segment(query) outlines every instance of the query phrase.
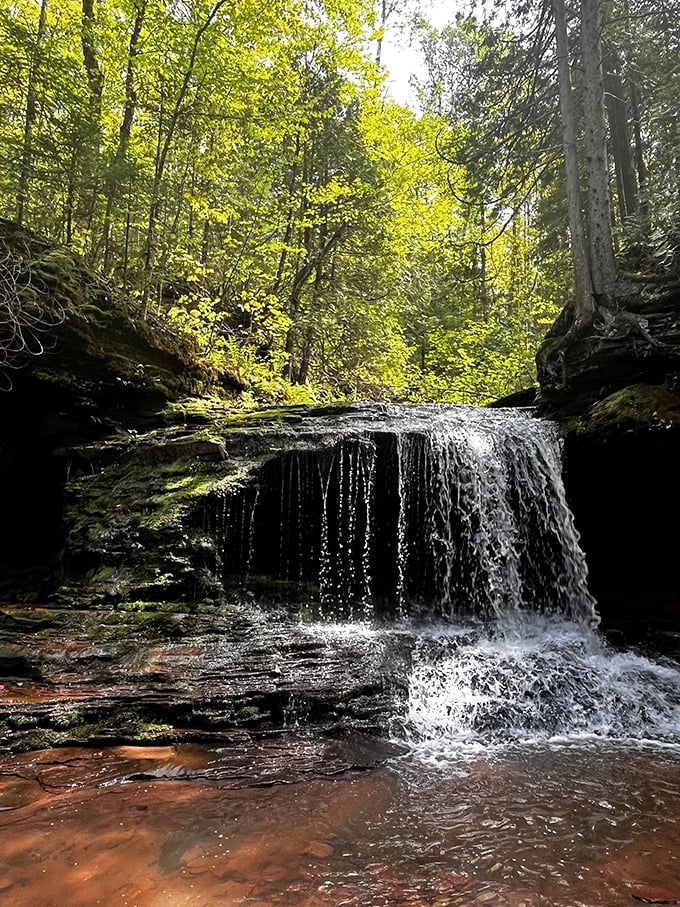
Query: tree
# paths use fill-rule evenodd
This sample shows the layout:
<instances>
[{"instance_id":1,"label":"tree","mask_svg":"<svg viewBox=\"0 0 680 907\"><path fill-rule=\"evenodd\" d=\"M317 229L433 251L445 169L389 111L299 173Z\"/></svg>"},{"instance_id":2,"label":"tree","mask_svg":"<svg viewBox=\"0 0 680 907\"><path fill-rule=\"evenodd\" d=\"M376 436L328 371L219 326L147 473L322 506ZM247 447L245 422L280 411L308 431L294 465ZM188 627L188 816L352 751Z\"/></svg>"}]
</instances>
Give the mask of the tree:
<instances>
[{"instance_id":1,"label":"tree","mask_svg":"<svg viewBox=\"0 0 680 907\"><path fill-rule=\"evenodd\" d=\"M570 70L568 35L564 0L551 0L555 27L555 39L558 67L560 107L563 127L563 143L572 256L574 269L576 318L579 323L587 323L592 320L595 309L593 285L590 270L590 264L581 205L581 195L577 140L577 125Z\"/></svg>"},{"instance_id":2,"label":"tree","mask_svg":"<svg viewBox=\"0 0 680 907\"><path fill-rule=\"evenodd\" d=\"M444 121L438 132L436 148L448 164L448 188L459 218L449 236L448 272L437 289L432 328L424 350L431 381L445 383L447 375L455 375L453 387L465 385L467 402L476 402L516 389L532 380L531 360L546 327L558 310L555 304L555 282L540 275L536 250L539 235L534 226L541 207L542 185L555 169L555 135L554 96L546 71L545 50L550 40L550 19L541 15L526 40L516 41L508 28L461 17L438 34L430 30L424 36L429 76L421 87L421 104Z\"/></svg>"},{"instance_id":3,"label":"tree","mask_svg":"<svg viewBox=\"0 0 680 907\"><path fill-rule=\"evenodd\" d=\"M29 199L29 189L32 173L33 155L34 151L33 142L34 127L37 114L37 81L42 77L40 73L47 16L47 6L48 0L41 0L40 10L34 44L30 57L27 82L23 130L23 137L16 202L16 221L19 226L23 223Z\"/></svg>"},{"instance_id":4,"label":"tree","mask_svg":"<svg viewBox=\"0 0 680 907\"><path fill-rule=\"evenodd\" d=\"M588 207L590 261L592 288L596 306L612 306L615 302L615 288L617 277L612 231L607 144L604 109L604 85L602 65L601 19L600 10L601 0L581 0L581 51L583 68L584 152Z\"/></svg>"},{"instance_id":5,"label":"tree","mask_svg":"<svg viewBox=\"0 0 680 907\"><path fill-rule=\"evenodd\" d=\"M680 219L680 183L666 177L678 168L678 124L673 112L680 76L673 68L680 27L650 0L611 0L604 24L612 141L605 152L598 37L586 47L588 28L565 12L557 67L552 4L509 3L514 16L489 23L461 15L439 34L421 25L429 68L417 113L388 101L375 51L383 29L404 21L409 8L389 0L244 0L236 5L210 0L16 0L0 9L0 212L86 255L91 266L126 288L133 306L169 319L177 332L190 334L201 356L259 389L292 401L344 394L481 402L526 382L534 348L554 310L572 291L563 264L580 218L583 238L579 279L600 283L581 292L581 321L613 297L606 243L606 168L613 150L619 181L613 216L617 243L636 235L641 248L665 261L673 246L653 238ZM564 103L571 104L571 231L565 223L567 188L559 160L558 67L563 76ZM599 173L598 204L586 212L587 187ZM580 10L598 16L598 4L584 2Z\"/></svg>"}]
</instances>

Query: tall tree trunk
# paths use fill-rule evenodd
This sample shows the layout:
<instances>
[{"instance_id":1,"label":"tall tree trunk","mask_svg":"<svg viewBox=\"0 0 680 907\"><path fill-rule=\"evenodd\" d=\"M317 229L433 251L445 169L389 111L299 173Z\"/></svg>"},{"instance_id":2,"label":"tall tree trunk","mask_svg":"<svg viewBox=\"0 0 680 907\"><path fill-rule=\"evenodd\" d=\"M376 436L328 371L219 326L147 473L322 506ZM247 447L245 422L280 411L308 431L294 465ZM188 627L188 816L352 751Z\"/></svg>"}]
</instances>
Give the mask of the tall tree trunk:
<instances>
[{"instance_id":1,"label":"tall tree trunk","mask_svg":"<svg viewBox=\"0 0 680 907\"><path fill-rule=\"evenodd\" d=\"M316 336L316 334L313 324L308 326L305 331L298 372L296 378L297 385L303 385L307 383L309 375ZM324 262L321 257L317 263L312 291L312 313L319 310L321 303L321 295L323 280ZM324 233L326 232L324 224Z\"/></svg>"},{"instance_id":2,"label":"tall tree trunk","mask_svg":"<svg viewBox=\"0 0 680 907\"><path fill-rule=\"evenodd\" d=\"M283 377L288 379L292 383L302 383L299 378L299 370L295 364L294 358L295 344L298 332L296 324L296 319L301 307L303 291L312 275L315 275L314 299L318 294L323 264L340 241L345 231L344 225L337 225L329 236L327 224L322 224L319 231L318 246L315 251L309 239L307 245L307 253L298 267L294 278L291 293L289 311L291 323L287 333L285 350L289 357L283 371ZM304 339L311 335L307 332ZM310 337L313 341L313 332Z\"/></svg>"},{"instance_id":3,"label":"tall tree trunk","mask_svg":"<svg viewBox=\"0 0 680 907\"><path fill-rule=\"evenodd\" d=\"M623 82L620 71L621 65L616 50L609 48L605 56L605 74L606 104L617 183L617 195L619 214L622 226L630 218L638 213L638 196L633 157L633 149L628 122L628 115Z\"/></svg>"},{"instance_id":4,"label":"tall tree trunk","mask_svg":"<svg viewBox=\"0 0 680 907\"><path fill-rule=\"evenodd\" d=\"M488 281L487 250L484 238L486 234L486 207L484 198L482 197L479 203L479 219L481 240L479 244L479 253L478 262L479 270L478 274L479 282L479 299L482 319L486 320L489 310L489 290Z\"/></svg>"},{"instance_id":5,"label":"tall tree trunk","mask_svg":"<svg viewBox=\"0 0 680 907\"><path fill-rule=\"evenodd\" d=\"M617 275L613 244L604 105L604 93L602 63L600 0L581 0L581 45L583 68L583 93L585 161L588 189L588 213L591 278L597 304L613 305L615 287Z\"/></svg>"},{"instance_id":6,"label":"tall tree trunk","mask_svg":"<svg viewBox=\"0 0 680 907\"><path fill-rule=\"evenodd\" d=\"M295 213L296 206L298 210L304 202L296 201L296 194L298 179L299 163L302 147L299 131L295 137L295 145L293 159L286 185L289 199L284 232L277 266L276 275L271 291L274 296L280 293L294 227Z\"/></svg>"},{"instance_id":7,"label":"tall tree trunk","mask_svg":"<svg viewBox=\"0 0 680 907\"><path fill-rule=\"evenodd\" d=\"M132 212L131 209L132 189L133 187L131 181L127 193L126 214L124 236L124 250L123 259L122 282L123 288L127 290L128 284L128 278L130 258L130 247L131 225Z\"/></svg>"},{"instance_id":8,"label":"tall tree trunk","mask_svg":"<svg viewBox=\"0 0 680 907\"><path fill-rule=\"evenodd\" d=\"M567 26L564 0L551 0L555 27L555 36L558 67L560 106L563 130L563 139L572 258L574 267L576 318L578 323L586 323L593 319L594 307L593 291L582 212L576 134L576 118L570 70Z\"/></svg>"},{"instance_id":9,"label":"tall tree trunk","mask_svg":"<svg viewBox=\"0 0 680 907\"><path fill-rule=\"evenodd\" d=\"M141 0L138 6L128 48L125 84L125 101L116 150L107 174L106 189L106 206L103 230L104 258L104 272L110 271L112 250L112 231L113 217L118 194L118 183L121 178L123 165L126 160L137 103L137 96L135 88L135 69L136 59L139 53L139 41L147 4L147 0Z\"/></svg>"},{"instance_id":10,"label":"tall tree trunk","mask_svg":"<svg viewBox=\"0 0 680 907\"><path fill-rule=\"evenodd\" d=\"M34 49L29 70L24 119L23 139L19 178L16 201L16 222L21 226L24 220L29 201L30 187L33 156L33 131L37 114L37 85L42 53L42 47L46 26L48 0L42 0Z\"/></svg>"},{"instance_id":11,"label":"tall tree trunk","mask_svg":"<svg viewBox=\"0 0 680 907\"><path fill-rule=\"evenodd\" d=\"M84 138L84 146L82 200L83 222L88 232L92 232L94 213L98 191L98 171L101 142L101 123L103 80L103 74L97 58L95 31L96 27L94 5L94 0L82 0L81 41L88 88L88 104L87 119L88 133Z\"/></svg>"},{"instance_id":12,"label":"tall tree trunk","mask_svg":"<svg viewBox=\"0 0 680 907\"><path fill-rule=\"evenodd\" d=\"M642 137L639 90L637 80L639 75L627 48L624 52L626 82L630 104L631 121L633 136L635 169L637 175L639 224L644 236L648 236L650 230L649 203L647 196L647 173L644 154L644 145ZM630 16L630 9L629 0L624 0L623 6L626 16Z\"/></svg>"},{"instance_id":13,"label":"tall tree trunk","mask_svg":"<svg viewBox=\"0 0 680 907\"><path fill-rule=\"evenodd\" d=\"M287 357L283 370L282 377L291 384L296 383L297 373L297 367L295 359L295 353L296 331L294 326L291 322L291 326L288 329L286 335L285 350ZM291 319L296 313L292 304L290 309L291 315Z\"/></svg>"},{"instance_id":14,"label":"tall tree trunk","mask_svg":"<svg viewBox=\"0 0 680 907\"><path fill-rule=\"evenodd\" d=\"M628 85L631 107L634 147L635 151L634 156L639 192L639 210L641 226L645 234L649 231L649 204L647 196L647 186L648 180L644 154L644 146L642 135L640 108L638 87L633 74L629 68Z\"/></svg>"},{"instance_id":15,"label":"tall tree trunk","mask_svg":"<svg viewBox=\"0 0 680 907\"><path fill-rule=\"evenodd\" d=\"M180 88L169 116L164 136L162 136L163 122L160 116L159 129L159 140L150 200L144 260L145 283L143 296L145 310L148 301L151 274L155 265L156 249L156 228L159 209L160 191L168 156L179 120L182 113L193 75L199 47L205 34L212 24L220 9L226 4L228 0L217 0L203 23L197 30L192 43L189 59Z\"/></svg>"},{"instance_id":16,"label":"tall tree trunk","mask_svg":"<svg viewBox=\"0 0 680 907\"><path fill-rule=\"evenodd\" d=\"M380 25L380 37L378 38L375 59L377 65L380 66L382 57L383 38L388 15L387 0L382 0L381 6Z\"/></svg>"}]
</instances>

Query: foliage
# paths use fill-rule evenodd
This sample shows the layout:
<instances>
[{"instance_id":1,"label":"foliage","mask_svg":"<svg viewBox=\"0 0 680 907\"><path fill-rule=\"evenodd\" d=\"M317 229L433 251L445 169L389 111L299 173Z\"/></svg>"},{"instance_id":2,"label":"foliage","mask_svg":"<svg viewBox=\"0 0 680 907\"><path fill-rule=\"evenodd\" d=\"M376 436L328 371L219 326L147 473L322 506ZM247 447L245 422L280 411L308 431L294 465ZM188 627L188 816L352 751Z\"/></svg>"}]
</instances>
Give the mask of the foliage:
<instances>
[{"instance_id":1,"label":"foliage","mask_svg":"<svg viewBox=\"0 0 680 907\"><path fill-rule=\"evenodd\" d=\"M564 185L556 158L556 107L548 20L542 13L491 25L463 15L439 34L420 24L430 74L421 87L421 111L410 111L387 98L378 62L384 29L396 25L397 6L354 0L244 0L239 5L218 0L16 0L0 10L0 213L76 251L108 280L124 288L146 319L161 318L188 341L208 370L230 374L248 389L245 398L300 402L346 397L484 402L533 381L533 353L547 325L572 291L565 273ZM648 77L661 49L652 40L646 52L630 57L653 118L658 160L670 164L674 124L664 113L672 92ZM656 219L672 223L677 180L653 206ZM650 167L649 187L660 186L659 171Z\"/></svg>"}]
</instances>

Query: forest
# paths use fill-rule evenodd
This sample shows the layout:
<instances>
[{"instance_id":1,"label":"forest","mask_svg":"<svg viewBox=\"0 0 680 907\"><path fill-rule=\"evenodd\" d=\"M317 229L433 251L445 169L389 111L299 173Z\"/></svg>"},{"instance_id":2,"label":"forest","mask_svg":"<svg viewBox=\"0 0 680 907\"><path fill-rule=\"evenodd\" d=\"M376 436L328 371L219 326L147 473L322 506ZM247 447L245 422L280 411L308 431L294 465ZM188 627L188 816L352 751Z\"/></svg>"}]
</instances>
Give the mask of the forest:
<instances>
[{"instance_id":1,"label":"forest","mask_svg":"<svg viewBox=\"0 0 680 907\"><path fill-rule=\"evenodd\" d=\"M452 10L450 24L438 31L427 23L427 8L381 0L13 0L0 9L0 216L74 251L116 293L124 294L140 318L162 319L208 369L232 376L250 401L308 402L347 399L484 403L533 384L535 349L564 305L573 298L611 304L623 285L652 287L677 273L680 235L680 3L643 0L509 2ZM10 339L3 341L3 365L10 368L15 354L43 352L30 338L42 315L29 281L19 296L12 252L3 252L0 311ZM427 71L416 83L413 109L391 99L381 58L383 41L396 35L422 49Z\"/></svg>"},{"instance_id":2,"label":"forest","mask_svg":"<svg viewBox=\"0 0 680 907\"><path fill-rule=\"evenodd\" d=\"M613 907L680 903L680 160L680 0L8 0L0 5L0 450L0 901L15 907ZM416 51L422 61L407 93L395 91L397 57L407 69Z\"/></svg>"}]
</instances>

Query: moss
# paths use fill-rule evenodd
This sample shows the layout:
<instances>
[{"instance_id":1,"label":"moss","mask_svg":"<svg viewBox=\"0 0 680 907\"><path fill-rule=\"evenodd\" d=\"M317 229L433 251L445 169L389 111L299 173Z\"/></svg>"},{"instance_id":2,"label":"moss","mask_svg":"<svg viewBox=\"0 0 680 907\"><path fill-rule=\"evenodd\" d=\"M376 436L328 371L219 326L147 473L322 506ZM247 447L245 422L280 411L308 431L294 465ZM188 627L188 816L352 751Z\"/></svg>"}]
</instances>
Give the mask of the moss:
<instances>
[{"instance_id":1,"label":"moss","mask_svg":"<svg viewBox=\"0 0 680 907\"><path fill-rule=\"evenodd\" d=\"M182 622L181 615L159 611L131 612L128 617L134 627L148 635L160 638L176 638L185 635L187 631Z\"/></svg>"},{"instance_id":2,"label":"moss","mask_svg":"<svg viewBox=\"0 0 680 907\"><path fill-rule=\"evenodd\" d=\"M187 610L194 610L196 601L216 601L222 598L221 576L215 571L219 560L214 535L207 526L221 510L222 499L246 486L266 461L275 455L266 440L235 441L228 457L222 432L231 418L222 402L208 401L203 411L198 400L190 400L195 412L210 413L213 420L196 431L175 424L143 434L129 433L126 438L83 446L77 464L80 474L74 475L67 484L67 574L56 596L66 603L66 595L87 606L117 607L121 601L188 601ZM258 415L267 419L280 417L278 410Z\"/></svg>"},{"instance_id":3,"label":"moss","mask_svg":"<svg viewBox=\"0 0 680 907\"><path fill-rule=\"evenodd\" d=\"M140 744L171 743L177 738L172 725L141 720L130 716L112 720L86 720L70 724L65 720L51 727L32 727L19 730L12 728L5 722L0 722L0 740L9 741L9 745L0 746L0 752L26 752L66 745L94 743L99 742Z\"/></svg>"},{"instance_id":4,"label":"moss","mask_svg":"<svg viewBox=\"0 0 680 907\"><path fill-rule=\"evenodd\" d=\"M144 722L140 722L134 730L134 737L141 742L166 741L172 739L174 735L174 729L169 725L160 723Z\"/></svg>"},{"instance_id":5,"label":"moss","mask_svg":"<svg viewBox=\"0 0 680 907\"><path fill-rule=\"evenodd\" d=\"M234 721L234 712L233 708L230 704L224 703L219 709L215 709L205 706L195 708L192 713L193 720L196 725L204 728L213 729L221 729L233 725Z\"/></svg>"},{"instance_id":6,"label":"moss","mask_svg":"<svg viewBox=\"0 0 680 907\"><path fill-rule=\"evenodd\" d=\"M241 725L254 724L259 722L268 715L268 713L264 713L256 706L244 706L235 713L233 717L236 723Z\"/></svg>"},{"instance_id":7,"label":"moss","mask_svg":"<svg viewBox=\"0 0 680 907\"><path fill-rule=\"evenodd\" d=\"M229 403L218 397L208 395L200 397L189 397L169 403L164 410L162 416L166 423L178 423L182 424L195 423L210 423L214 424L219 420L228 418L233 412L233 408Z\"/></svg>"},{"instance_id":8,"label":"moss","mask_svg":"<svg viewBox=\"0 0 680 907\"><path fill-rule=\"evenodd\" d=\"M146 722L133 718L118 720L83 723L69 729L68 734L62 734L59 742L63 743L73 741L83 743L107 739L111 741L124 741L134 743L151 743L170 742L175 738L174 730L169 724Z\"/></svg>"},{"instance_id":9,"label":"moss","mask_svg":"<svg viewBox=\"0 0 680 907\"><path fill-rule=\"evenodd\" d=\"M215 442L209 441L206 453L211 456L209 464L198 456L189 456L186 442L163 446L159 444L152 448L134 444L128 454L117 462L108 465L95 475L81 476L70 482L69 491L74 505L70 509L71 530L87 539L106 545L124 527L132 544L139 530L147 529L153 532L181 524L183 516L199 500L209 495L224 476L225 467L220 463ZM102 507L102 502L115 501L112 507Z\"/></svg>"},{"instance_id":10,"label":"moss","mask_svg":"<svg viewBox=\"0 0 680 907\"><path fill-rule=\"evenodd\" d=\"M30 634L37 633L42 633L53 629L58 618L56 613L42 608L38 614L32 610L21 610L13 609L11 612L0 610L0 632L7 630L13 635L18 632Z\"/></svg>"},{"instance_id":11,"label":"moss","mask_svg":"<svg viewBox=\"0 0 680 907\"><path fill-rule=\"evenodd\" d=\"M631 431L668 428L680 426L680 396L663 385L638 384L629 386L610 395L603 400L593 405L588 412L577 424L575 430L577 435L605 436L623 431Z\"/></svg>"},{"instance_id":12,"label":"moss","mask_svg":"<svg viewBox=\"0 0 680 907\"><path fill-rule=\"evenodd\" d=\"M210 424L219 430L220 435L246 427L250 427L259 422L265 424L284 424L296 423L301 420L303 408L295 405L285 405L263 409L257 407L247 408L240 407L236 412L232 401L228 402L215 396L204 396L202 397L189 397L168 404L162 413L165 421L172 424Z\"/></svg>"},{"instance_id":13,"label":"moss","mask_svg":"<svg viewBox=\"0 0 680 907\"><path fill-rule=\"evenodd\" d=\"M3 747L4 751L17 753L22 752L28 752L43 749L48 749L60 745L64 740L64 735L52 729L44 728L36 728L24 733L19 736L5 737L0 726L0 738L5 739L11 739L11 747Z\"/></svg>"},{"instance_id":14,"label":"moss","mask_svg":"<svg viewBox=\"0 0 680 907\"><path fill-rule=\"evenodd\" d=\"M252 575L248 577L247 586L248 592L253 594L259 604L281 604L288 610L298 614L302 605L297 603L305 603L305 608L315 608L309 604L319 597L319 587L311 582L303 583L296 580L291 580L264 575ZM234 576L230 587L240 588L242 584L242 577Z\"/></svg>"},{"instance_id":15,"label":"moss","mask_svg":"<svg viewBox=\"0 0 680 907\"><path fill-rule=\"evenodd\" d=\"M158 602L138 601L124 602L120 603L119 610L123 612L160 612L166 614L180 614L186 612L186 604L182 603L167 601L169 602Z\"/></svg>"}]
</instances>

